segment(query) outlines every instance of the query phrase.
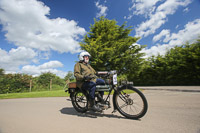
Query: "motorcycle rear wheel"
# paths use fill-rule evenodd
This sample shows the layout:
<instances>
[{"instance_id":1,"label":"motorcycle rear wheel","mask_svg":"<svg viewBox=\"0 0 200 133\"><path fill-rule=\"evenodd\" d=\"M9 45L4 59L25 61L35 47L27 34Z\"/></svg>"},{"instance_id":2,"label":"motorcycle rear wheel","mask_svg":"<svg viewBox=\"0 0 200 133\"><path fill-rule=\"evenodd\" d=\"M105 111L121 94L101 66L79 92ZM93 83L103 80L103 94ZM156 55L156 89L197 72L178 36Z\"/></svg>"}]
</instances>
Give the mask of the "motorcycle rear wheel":
<instances>
[{"instance_id":1,"label":"motorcycle rear wheel","mask_svg":"<svg viewBox=\"0 0 200 133\"><path fill-rule=\"evenodd\" d=\"M88 110L88 99L84 93L79 90L78 90L73 93L71 95L72 104L74 108L77 112L84 113Z\"/></svg>"},{"instance_id":2,"label":"motorcycle rear wheel","mask_svg":"<svg viewBox=\"0 0 200 133\"><path fill-rule=\"evenodd\" d=\"M131 86L124 86L114 93L113 98L114 106L119 112L121 114L127 118L132 119L138 119L142 117L146 114L148 108L148 104L146 99L142 92L135 88Z\"/></svg>"}]
</instances>

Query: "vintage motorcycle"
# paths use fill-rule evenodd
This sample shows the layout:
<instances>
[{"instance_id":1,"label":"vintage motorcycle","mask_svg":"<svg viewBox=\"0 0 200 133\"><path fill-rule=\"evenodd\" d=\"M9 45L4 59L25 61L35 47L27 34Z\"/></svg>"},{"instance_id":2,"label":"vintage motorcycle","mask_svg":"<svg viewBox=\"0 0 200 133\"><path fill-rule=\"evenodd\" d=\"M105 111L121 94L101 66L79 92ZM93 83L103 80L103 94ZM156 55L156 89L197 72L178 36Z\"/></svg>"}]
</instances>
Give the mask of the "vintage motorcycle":
<instances>
[{"instance_id":1,"label":"vintage motorcycle","mask_svg":"<svg viewBox=\"0 0 200 133\"><path fill-rule=\"evenodd\" d=\"M100 106L103 110L111 108L111 102L110 104L111 94L112 94L113 103L113 107L114 109L112 113L118 111L119 113L127 118L132 119L138 119L142 117L146 114L148 108L148 104L146 99L142 92L134 87L130 82L123 82L119 85L117 85L117 75L116 71L112 71L108 72L106 71L102 71L104 72L98 72L97 76L105 80L106 84L104 85L98 85L96 86L95 97L96 104ZM64 91L70 93L70 98L73 106L77 112L84 113L88 111L89 110L88 106L89 102L89 94L87 90L83 89L77 87L75 82L73 82L68 84L68 89ZM102 98L99 92L102 91L107 92L107 95L104 95L105 98Z\"/></svg>"}]
</instances>

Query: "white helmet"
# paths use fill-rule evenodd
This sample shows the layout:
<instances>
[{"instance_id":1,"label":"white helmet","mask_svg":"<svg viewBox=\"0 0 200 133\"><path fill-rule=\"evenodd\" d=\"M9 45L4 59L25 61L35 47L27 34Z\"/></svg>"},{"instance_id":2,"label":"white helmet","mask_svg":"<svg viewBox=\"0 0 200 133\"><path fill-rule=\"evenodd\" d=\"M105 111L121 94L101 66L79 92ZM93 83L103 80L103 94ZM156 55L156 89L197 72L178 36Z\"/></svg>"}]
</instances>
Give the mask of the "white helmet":
<instances>
[{"instance_id":1,"label":"white helmet","mask_svg":"<svg viewBox=\"0 0 200 133\"><path fill-rule=\"evenodd\" d=\"M86 52L81 52L79 56L79 60L81 61L85 59L82 57L87 56L91 57L91 56L88 52L84 51Z\"/></svg>"}]
</instances>

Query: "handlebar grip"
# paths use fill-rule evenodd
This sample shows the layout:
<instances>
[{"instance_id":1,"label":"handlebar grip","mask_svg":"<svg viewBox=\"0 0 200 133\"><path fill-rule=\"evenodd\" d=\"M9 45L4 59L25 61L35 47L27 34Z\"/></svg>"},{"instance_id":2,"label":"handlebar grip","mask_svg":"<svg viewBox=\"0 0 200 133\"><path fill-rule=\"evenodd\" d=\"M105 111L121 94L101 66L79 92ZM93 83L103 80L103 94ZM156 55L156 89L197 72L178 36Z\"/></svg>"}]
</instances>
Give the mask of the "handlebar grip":
<instances>
[{"instance_id":1,"label":"handlebar grip","mask_svg":"<svg viewBox=\"0 0 200 133\"><path fill-rule=\"evenodd\" d=\"M100 75L104 75L108 74L108 71L100 71L98 72L96 73Z\"/></svg>"}]
</instances>

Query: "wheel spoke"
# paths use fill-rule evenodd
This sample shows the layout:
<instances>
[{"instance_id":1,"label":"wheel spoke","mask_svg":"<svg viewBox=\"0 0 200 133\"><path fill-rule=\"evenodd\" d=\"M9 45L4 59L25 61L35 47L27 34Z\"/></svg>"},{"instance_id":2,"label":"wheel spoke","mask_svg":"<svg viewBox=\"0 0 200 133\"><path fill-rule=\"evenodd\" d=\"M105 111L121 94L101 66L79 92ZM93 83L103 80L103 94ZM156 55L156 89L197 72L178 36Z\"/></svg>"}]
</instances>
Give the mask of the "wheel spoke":
<instances>
[{"instance_id":1,"label":"wheel spoke","mask_svg":"<svg viewBox=\"0 0 200 133\"><path fill-rule=\"evenodd\" d=\"M124 108L127 104L126 103L121 106L120 107L120 108Z\"/></svg>"},{"instance_id":2,"label":"wheel spoke","mask_svg":"<svg viewBox=\"0 0 200 133\"><path fill-rule=\"evenodd\" d=\"M79 112L85 112L87 109L87 99L85 95L81 92L75 92L74 96L75 100L74 98L74 104L72 105L76 106L74 108Z\"/></svg>"},{"instance_id":3,"label":"wheel spoke","mask_svg":"<svg viewBox=\"0 0 200 133\"><path fill-rule=\"evenodd\" d=\"M133 107L136 110L132 112L139 112L135 106L133 106ZM131 106L132 107L132 106Z\"/></svg>"},{"instance_id":4,"label":"wheel spoke","mask_svg":"<svg viewBox=\"0 0 200 133\"><path fill-rule=\"evenodd\" d=\"M131 118L139 118L143 116L146 112L147 111L147 107L144 106L148 106L144 103L145 98L141 92L134 88L125 88L117 93L119 94L117 95L116 96L116 102L117 108L120 113L126 117Z\"/></svg>"}]
</instances>

